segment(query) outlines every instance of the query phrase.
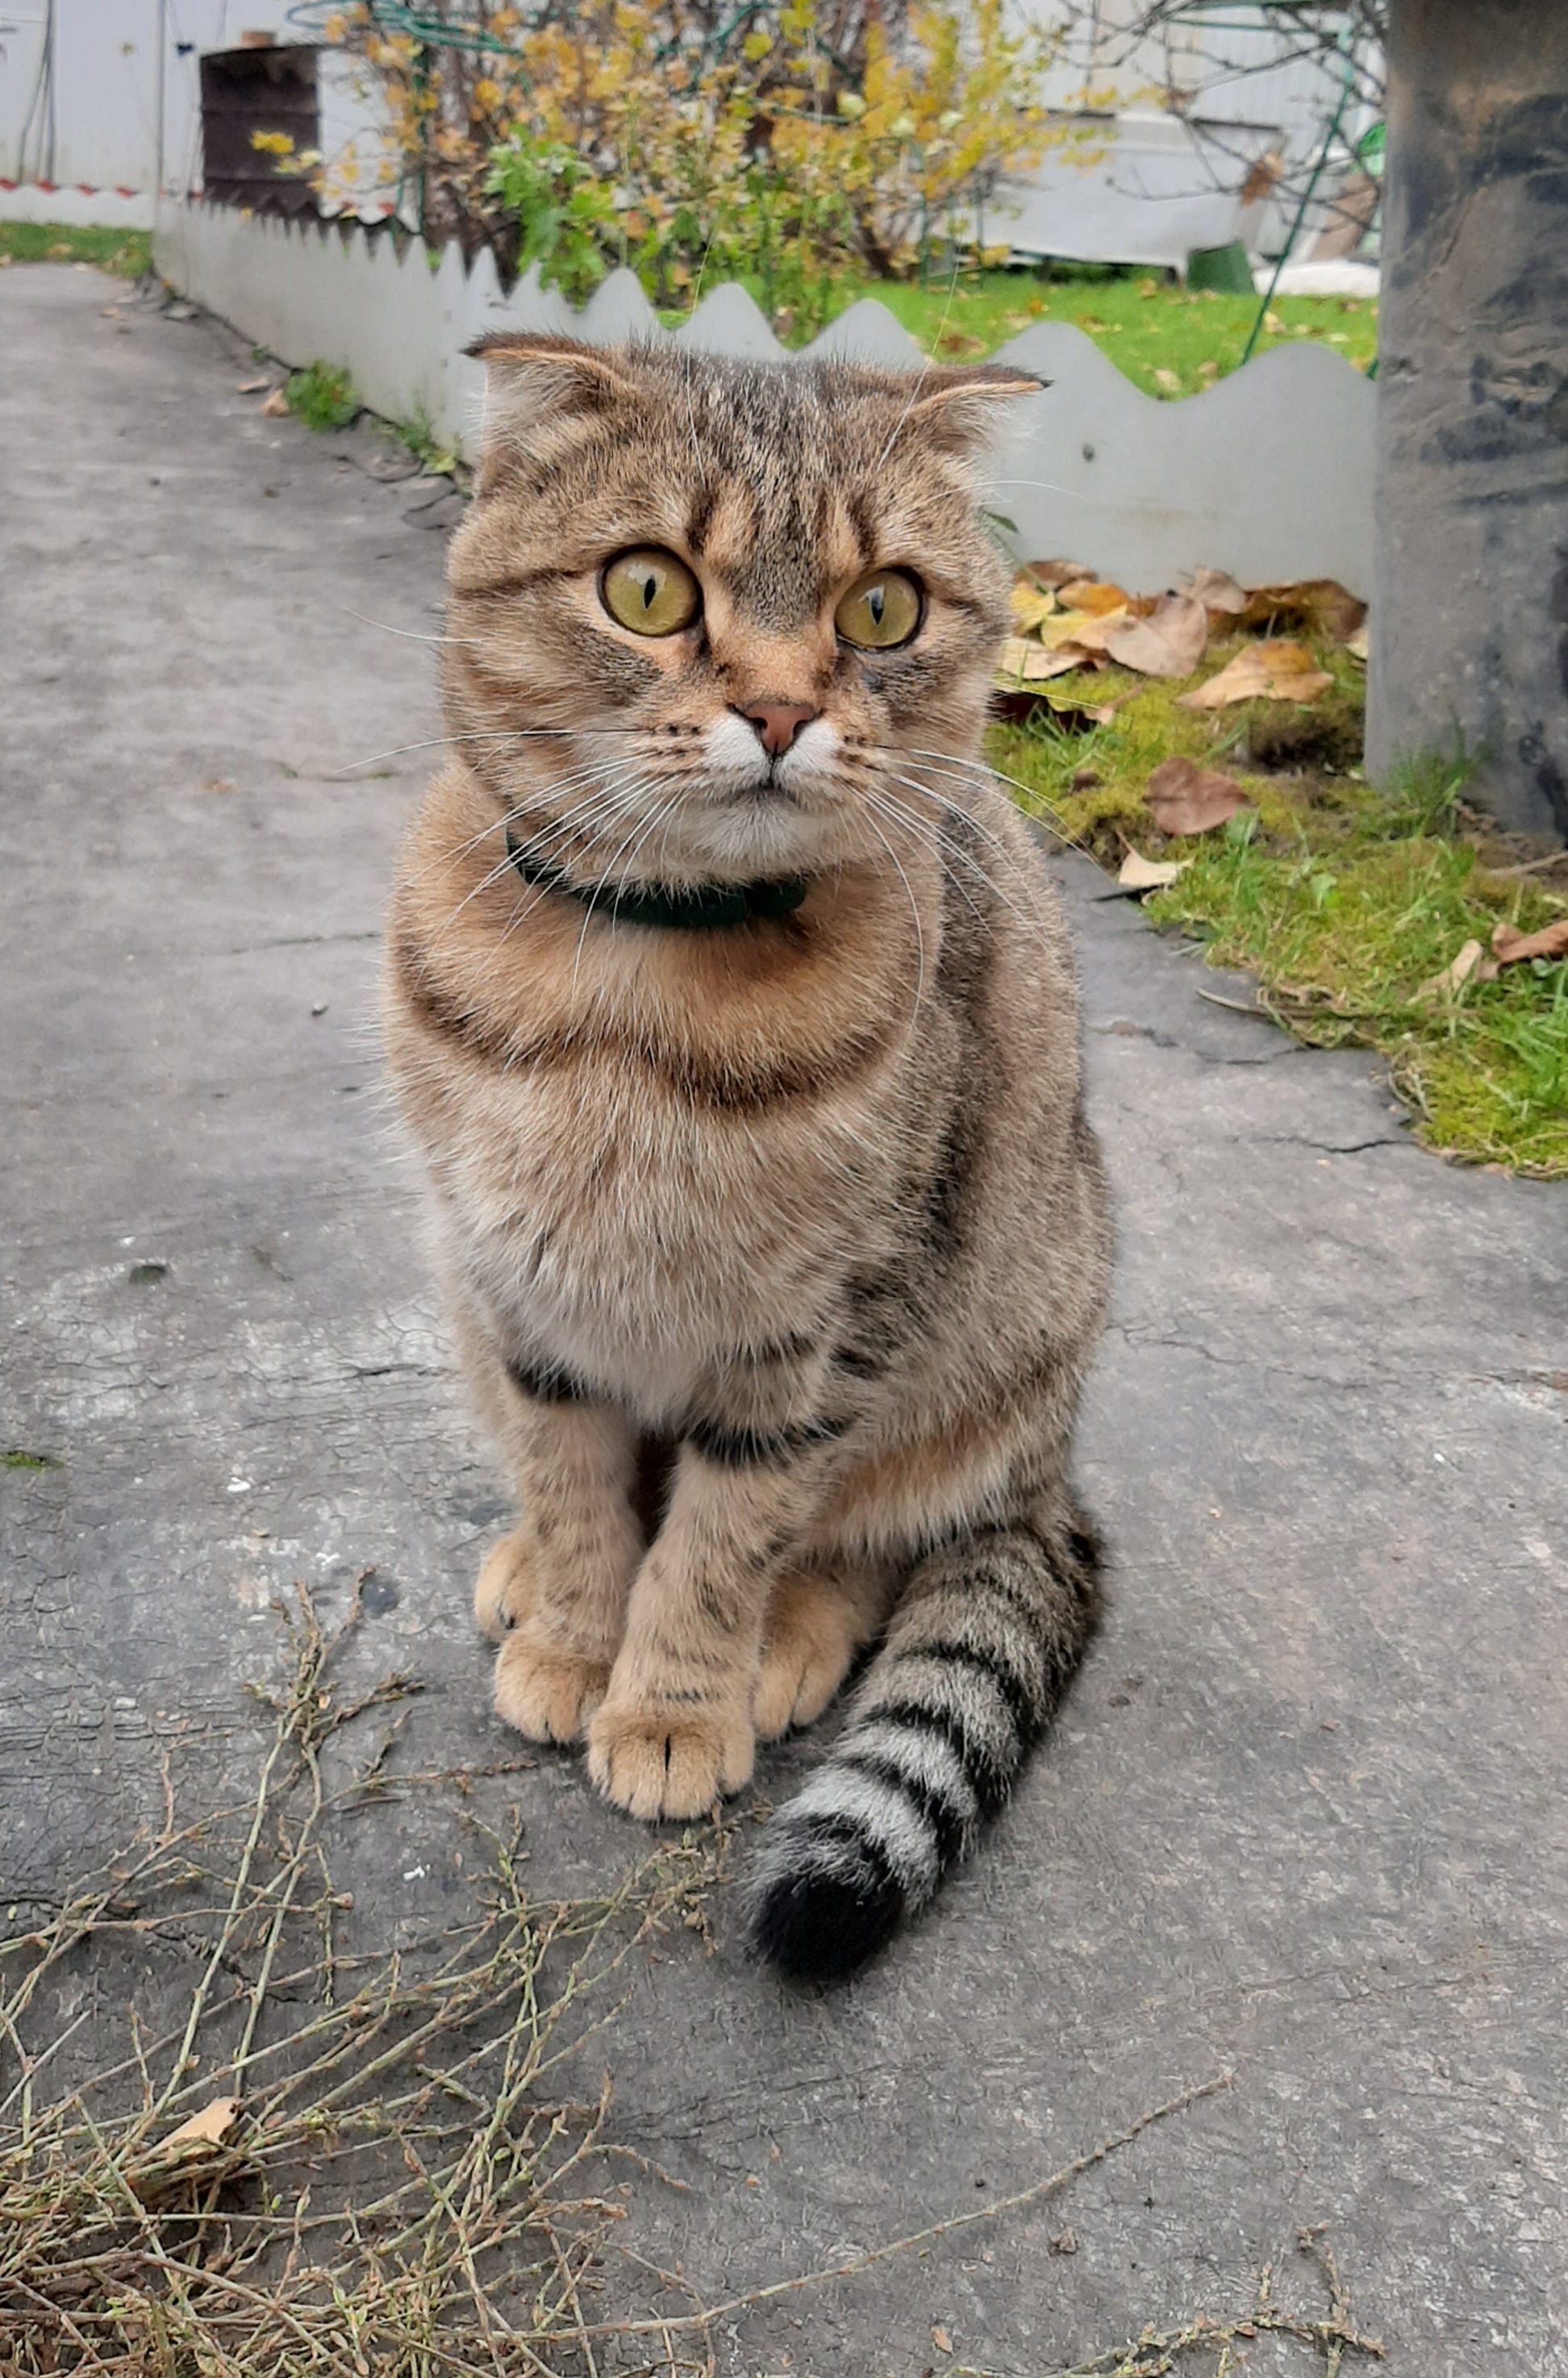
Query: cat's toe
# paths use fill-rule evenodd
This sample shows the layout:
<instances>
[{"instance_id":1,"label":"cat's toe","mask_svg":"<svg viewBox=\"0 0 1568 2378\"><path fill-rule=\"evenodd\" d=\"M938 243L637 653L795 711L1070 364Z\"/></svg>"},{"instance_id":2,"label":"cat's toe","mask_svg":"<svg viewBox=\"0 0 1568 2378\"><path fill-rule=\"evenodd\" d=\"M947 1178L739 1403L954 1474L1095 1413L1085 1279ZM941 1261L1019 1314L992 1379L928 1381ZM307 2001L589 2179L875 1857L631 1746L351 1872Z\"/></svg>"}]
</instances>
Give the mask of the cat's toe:
<instances>
[{"instance_id":1,"label":"cat's toe","mask_svg":"<svg viewBox=\"0 0 1568 2378\"><path fill-rule=\"evenodd\" d=\"M589 1724L588 1765L592 1778L607 1798L634 1816L648 1820L699 1818L724 1796L739 1790L751 1777L754 1731L746 1713L604 1706Z\"/></svg>"},{"instance_id":2,"label":"cat's toe","mask_svg":"<svg viewBox=\"0 0 1568 2378\"><path fill-rule=\"evenodd\" d=\"M521 1531L515 1531L494 1544L482 1564L474 1592L474 1615L481 1631L498 1644L522 1622L532 1609L534 1596Z\"/></svg>"},{"instance_id":3,"label":"cat's toe","mask_svg":"<svg viewBox=\"0 0 1568 2378\"><path fill-rule=\"evenodd\" d=\"M533 1741L567 1743L579 1740L607 1689L610 1664L539 1643L527 1632L513 1632L503 1640L495 1666L494 1704L502 1718Z\"/></svg>"},{"instance_id":4,"label":"cat's toe","mask_svg":"<svg viewBox=\"0 0 1568 2378\"><path fill-rule=\"evenodd\" d=\"M775 1592L751 1705L757 1736L766 1741L815 1720L828 1706L854 1660L858 1640L850 1611L831 1589L809 1579L786 1579Z\"/></svg>"}]
</instances>

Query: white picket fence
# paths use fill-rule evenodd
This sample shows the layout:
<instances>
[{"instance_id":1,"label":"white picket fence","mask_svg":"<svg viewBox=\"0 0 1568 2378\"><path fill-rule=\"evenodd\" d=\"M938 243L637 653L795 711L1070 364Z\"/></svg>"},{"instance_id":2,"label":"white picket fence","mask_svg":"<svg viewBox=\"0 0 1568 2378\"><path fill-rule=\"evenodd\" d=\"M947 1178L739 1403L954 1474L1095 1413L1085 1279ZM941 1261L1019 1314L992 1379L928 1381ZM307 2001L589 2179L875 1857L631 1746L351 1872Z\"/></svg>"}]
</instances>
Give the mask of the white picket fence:
<instances>
[{"instance_id":1,"label":"white picket fence","mask_svg":"<svg viewBox=\"0 0 1568 2378\"><path fill-rule=\"evenodd\" d=\"M990 502L1008 522L1020 558L1068 556L1138 590L1159 590L1201 562L1224 569L1249 584L1331 576L1363 597L1371 594L1374 390L1347 360L1317 343L1270 351L1199 396L1165 403L1143 395L1076 327L1040 322L1001 348L999 358L1037 372L1050 383L997 459ZM394 420L424 414L439 438L472 455L481 413L484 370L462 351L482 333L500 328L555 330L597 342L664 337L700 351L776 360L785 354L750 297L734 283L713 290L676 332L664 331L633 275L616 272L580 313L530 276L505 294L488 252L467 266L455 244L437 257L362 230L293 223L202 203L162 204L153 244L157 270L174 287L294 366L319 359L347 367L370 407ZM922 361L915 342L882 306L868 300L843 314L806 352L909 367Z\"/></svg>"}]
</instances>

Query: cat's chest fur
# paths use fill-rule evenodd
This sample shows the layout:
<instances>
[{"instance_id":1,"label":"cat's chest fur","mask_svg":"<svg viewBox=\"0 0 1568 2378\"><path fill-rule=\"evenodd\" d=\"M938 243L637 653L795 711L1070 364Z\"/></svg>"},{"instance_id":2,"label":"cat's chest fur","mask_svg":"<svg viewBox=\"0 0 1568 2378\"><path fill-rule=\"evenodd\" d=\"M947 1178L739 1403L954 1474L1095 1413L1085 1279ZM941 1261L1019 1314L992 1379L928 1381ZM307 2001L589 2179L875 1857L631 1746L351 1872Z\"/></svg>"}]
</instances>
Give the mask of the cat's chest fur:
<instances>
[{"instance_id":1,"label":"cat's chest fur","mask_svg":"<svg viewBox=\"0 0 1568 2378\"><path fill-rule=\"evenodd\" d=\"M855 1117L817 1114L807 1135L782 1115L693 1123L633 1062L583 1057L572 1067L510 1083L457 1125L440 1164L440 1185L467 1279L509 1337L626 1395L649 1416L684 1402L697 1375L720 1354L789 1336L814 1315L845 1267L876 1255L876 1216L889 1202L888 1157L870 1154Z\"/></svg>"},{"instance_id":2,"label":"cat's chest fur","mask_svg":"<svg viewBox=\"0 0 1568 2378\"><path fill-rule=\"evenodd\" d=\"M898 1185L933 1123L933 1049L926 1048L922 1101L911 1099L912 980L885 964L887 936L909 932L874 895L839 892L840 915L808 900L800 923L743 929L747 938L618 928L538 903L523 906L504 879L464 893L432 863L409 869L392 921L392 955L400 989L389 1039L404 1106L430 1163L449 1260L511 1352L557 1363L628 1399L648 1419L678 1409L715 1358L795 1335L822 1311L848 1270L883 1256ZM477 970L443 924L461 897L475 931L510 923L508 969Z\"/></svg>"}]
</instances>

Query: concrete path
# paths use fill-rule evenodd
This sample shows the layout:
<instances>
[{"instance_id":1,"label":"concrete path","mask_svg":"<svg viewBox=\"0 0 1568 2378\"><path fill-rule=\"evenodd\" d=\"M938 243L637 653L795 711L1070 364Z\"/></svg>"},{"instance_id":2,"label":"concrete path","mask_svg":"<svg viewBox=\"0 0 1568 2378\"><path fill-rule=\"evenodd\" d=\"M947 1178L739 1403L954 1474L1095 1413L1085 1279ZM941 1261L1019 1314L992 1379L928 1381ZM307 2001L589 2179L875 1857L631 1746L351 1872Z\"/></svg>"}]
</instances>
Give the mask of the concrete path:
<instances>
[{"instance_id":1,"label":"concrete path","mask_svg":"<svg viewBox=\"0 0 1568 2378\"><path fill-rule=\"evenodd\" d=\"M1198 2309L1235 2310L1271 2260L1291 2301L1322 2308L1297 2230L1324 2223L1359 2317L1406 2378L1568 2372L1562 2084L1568 1956L1568 1194L1448 1169L1414 1148L1368 1060L1310 1054L1204 995L1226 989L1075 865L1062 871L1083 951L1094 1097L1122 1217L1118 1306L1083 1429L1083 1481L1115 1546L1115 1607L1079 1690L1013 1809L926 1923L847 1995L791 1999L742 1957L733 1893L715 1898L716 1956L686 1932L639 1956L630 2002L602 2051L616 2074L616 2129L688 2186L640 2192L640 2240L712 2300L1023 2188L1188 2084L1229 2070L1235 2085L1154 2130L1050 2203L720 2329L722 2371L908 2377L952 2363L1032 2378ZM0 273L5 732L0 1124L6 1225L0 1443L59 1464L1 1471L0 1892L46 1902L159 1808L163 1750L197 1784L252 1768L263 1734L241 1684L276 1659L269 1600L304 1576L330 1613L373 1564L365 1673L404 1662L425 1680L397 1756L415 1767L506 1759L467 1605L474 1563L504 1508L446 1376L417 1243L416 1198L379 1089L372 1020L378 915L397 835L427 768L442 556L443 502L370 433L327 438L258 415L244 348L209 324L146 313L93 273L42 266ZM574 1763L547 1756L511 1780L542 1889L591 1888L628 1864L634 1829L590 1801ZM412 1798L360 1849L359 1916L386 1940L450 1895L449 1814ZM759 1789L776 1796L817 1753L809 1742L763 1759ZM1321 2367L1309 2353L1258 2343L1254 2369Z\"/></svg>"}]
</instances>

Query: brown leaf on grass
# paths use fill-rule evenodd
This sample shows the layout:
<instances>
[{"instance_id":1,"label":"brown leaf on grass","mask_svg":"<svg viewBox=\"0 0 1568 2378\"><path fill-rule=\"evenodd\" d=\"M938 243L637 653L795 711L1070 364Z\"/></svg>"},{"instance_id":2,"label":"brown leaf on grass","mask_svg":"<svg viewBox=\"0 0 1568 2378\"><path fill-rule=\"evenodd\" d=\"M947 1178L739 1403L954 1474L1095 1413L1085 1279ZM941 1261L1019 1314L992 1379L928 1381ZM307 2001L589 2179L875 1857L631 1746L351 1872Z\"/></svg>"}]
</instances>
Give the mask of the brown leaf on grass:
<instances>
[{"instance_id":1,"label":"brown leaf on grass","mask_svg":"<svg viewBox=\"0 0 1568 2378\"><path fill-rule=\"evenodd\" d=\"M1133 848L1129 848L1121 863L1117 879L1119 886L1128 891L1138 892L1165 888L1173 883L1189 862L1185 860L1168 861L1154 861Z\"/></svg>"},{"instance_id":2,"label":"brown leaf on grass","mask_svg":"<svg viewBox=\"0 0 1568 2378\"><path fill-rule=\"evenodd\" d=\"M1082 665L1071 648L1066 652L1049 649L1035 640L1011 635L1003 642L994 682L1004 688L1013 688L1021 682L1035 682L1066 673Z\"/></svg>"},{"instance_id":3,"label":"brown leaf on grass","mask_svg":"<svg viewBox=\"0 0 1568 2378\"><path fill-rule=\"evenodd\" d=\"M1331 688L1332 677L1319 668L1309 645L1284 639L1264 641L1246 647L1208 682L1177 698L1182 706L1197 709L1215 708L1245 699L1265 698L1308 703Z\"/></svg>"},{"instance_id":4,"label":"brown leaf on grass","mask_svg":"<svg viewBox=\"0 0 1568 2378\"><path fill-rule=\"evenodd\" d=\"M1360 627L1367 616L1367 605L1333 580L1322 580L1279 583L1248 590L1245 608L1239 613L1239 625L1265 629L1282 619L1344 642Z\"/></svg>"},{"instance_id":5,"label":"brown leaf on grass","mask_svg":"<svg viewBox=\"0 0 1568 2378\"><path fill-rule=\"evenodd\" d=\"M1501 967L1536 958L1551 959L1568 957L1568 917L1558 920L1531 934L1523 934L1507 922L1501 922L1495 927L1491 938L1492 955Z\"/></svg>"},{"instance_id":6,"label":"brown leaf on grass","mask_svg":"<svg viewBox=\"0 0 1568 2378\"><path fill-rule=\"evenodd\" d=\"M282 387L274 389L259 407L260 414L265 417L275 418L286 415L289 410L286 397Z\"/></svg>"},{"instance_id":7,"label":"brown leaf on grass","mask_svg":"<svg viewBox=\"0 0 1568 2378\"><path fill-rule=\"evenodd\" d=\"M1107 637L1105 648L1109 658L1137 673L1160 678L1188 677L1199 667L1207 643L1208 615L1203 603L1184 594L1168 594L1156 599L1146 618L1129 619Z\"/></svg>"},{"instance_id":8,"label":"brown leaf on grass","mask_svg":"<svg viewBox=\"0 0 1568 2378\"><path fill-rule=\"evenodd\" d=\"M1469 938L1463 945L1450 965L1420 984L1413 995L1415 1003L1429 1003L1454 995L1467 981L1494 979L1498 971L1498 961L1487 958L1480 941Z\"/></svg>"},{"instance_id":9,"label":"brown leaf on grass","mask_svg":"<svg viewBox=\"0 0 1568 2378\"><path fill-rule=\"evenodd\" d=\"M1106 652L1108 638L1127 621L1128 614L1121 610L1099 616L1078 610L1062 611L1043 624L1039 631L1040 641L1047 648L1059 650L1071 647L1082 653L1102 655Z\"/></svg>"},{"instance_id":10,"label":"brown leaf on grass","mask_svg":"<svg viewBox=\"0 0 1568 2378\"><path fill-rule=\"evenodd\" d=\"M1203 604L1211 618L1216 620L1239 616L1246 608L1249 597L1246 590L1232 577L1221 570L1202 565L1192 574L1185 591L1191 598Z\"/></svg>"},{"instance_id":11,"label":"brown leaf on grass","mask_svg":"<svg viewBox=\"0 0 1568 2378\"><path fill-rule=\"evenodd\" d=\"M1093 572L1081 562L1058 558L1027 561L1022 565L1022 571L1041 587L1059 592L1065 584L1093 581Z\"/></svg>"},{"instance_id":12,"label":"brown leaf on grass","mask_svg":"<svg viewBox=\"0 0 1568 2378\"><path fill-rule=\"evenodd\" d=\"M1162 831L1176 835L1200 835L1226 822L1244 805L1245 798L1239 787L1228 776L1203 769L1186 756L1173 756L1161 763L1153 772L1144 789L1143 801Z\"/></svg>"},{"instance_id":13,"label":"brown leaf on grass","mask_svg":"<svg viewBox=\"0 0 1568 2378\"><path fill-rule=\"evenodd\" d=\"M1083 612L1097 617L1126 609L1131 599L1127 592L1113 582L1081 578L1064 582L1057 590L1064 609Z\"/></svg>"}]
</instances>

